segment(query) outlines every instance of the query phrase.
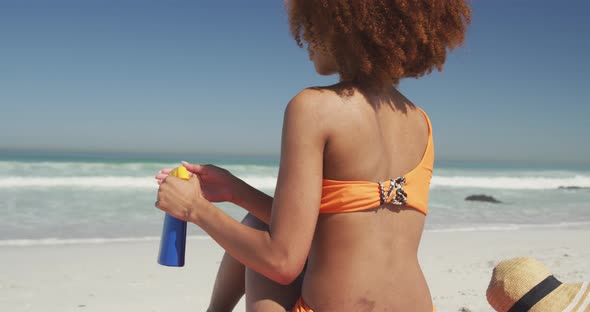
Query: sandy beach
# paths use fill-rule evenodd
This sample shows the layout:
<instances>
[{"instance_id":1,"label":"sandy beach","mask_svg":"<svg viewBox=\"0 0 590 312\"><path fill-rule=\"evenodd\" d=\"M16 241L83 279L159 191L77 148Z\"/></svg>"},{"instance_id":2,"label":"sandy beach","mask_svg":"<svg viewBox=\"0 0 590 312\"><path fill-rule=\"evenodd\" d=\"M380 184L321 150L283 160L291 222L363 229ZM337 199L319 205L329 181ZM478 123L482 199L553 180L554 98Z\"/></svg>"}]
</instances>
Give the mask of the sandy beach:
<instances>
[{"instance_id":1,"label":"sandy beach","mask_svg":"<svg viewBox=\"0 0 590 312\"><path fill-rule=\"evenodd\" d=\"M31 246L0 246L0 311L205 311L222 251L210 238L190 239L187 248L187 265L183 268L168 268L159 265L155 262L159 241ZM588 245L590 229L535 229L513 231L425 232L420 251L420 259L438 311L492 311L485 298L485 292L493 266L499 260L516 256L533 256L545 263L563 283L590 280L590 249ZM242 300L235 311L244 311L244 305Z\"/></svg>"}]
</instances>

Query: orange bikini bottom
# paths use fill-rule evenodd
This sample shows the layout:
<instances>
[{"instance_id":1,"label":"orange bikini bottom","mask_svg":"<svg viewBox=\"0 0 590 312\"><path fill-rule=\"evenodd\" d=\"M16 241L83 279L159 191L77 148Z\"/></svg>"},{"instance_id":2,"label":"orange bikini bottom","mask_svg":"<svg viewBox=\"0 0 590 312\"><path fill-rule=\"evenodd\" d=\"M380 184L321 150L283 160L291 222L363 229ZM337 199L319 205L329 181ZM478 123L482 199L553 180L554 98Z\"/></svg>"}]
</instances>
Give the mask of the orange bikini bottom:
<instances>
[{"instance_id":1,"label":"orange bikini bottom","mask_svg":"<svg viewBox=\"0 0 590 312\"><path fill-rule=\"evenodd\" d=\"M300 297L293 308L292 308L291 312L313 312L315 311L308 306L307 306L303 300L302 297ZM434 305L433 308L433 312L435 312L436 311Z\"/></svg>"},{"instance_id":2,"label":"orange bikini bottom","mask_svg":"<svg viewBox=\"0 0 590 312\"><path fill-rule=\"evenodd\" d=\"M291 312L313 312L313 311L310 307L306 305L301 296L297 301L294 307L292 308Z\"/></svg>"}]
</instances>

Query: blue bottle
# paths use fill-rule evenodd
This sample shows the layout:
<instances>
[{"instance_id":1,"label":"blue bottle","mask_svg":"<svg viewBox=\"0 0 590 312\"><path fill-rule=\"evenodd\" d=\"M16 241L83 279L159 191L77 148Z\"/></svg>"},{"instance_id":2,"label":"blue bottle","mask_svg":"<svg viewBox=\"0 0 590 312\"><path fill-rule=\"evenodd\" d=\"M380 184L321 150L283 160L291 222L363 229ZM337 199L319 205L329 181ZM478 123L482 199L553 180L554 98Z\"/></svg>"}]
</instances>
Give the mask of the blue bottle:
<instances>
[{"instance_id":1,"label":"blue bottle","mask_svg":"<svg viewBox=\"0 0 590 312\"><path fill-rule=\"evenodd\" d=\"M165 216L164 223L159 252L158 263L162 265L176 267L180 267L184 266L186 241L186 236L187 222L177 219L166 213Z\"/></svg>"},{"instance_id":2,"label":"blue bottle","mask_svg":"<svg viewBox=\"0 0 590 312\"><path fill-rule=\"evenodd\" d=\"M162 265L174 267L183 267L185 260L186 235L187 225L186 221L179 220L166 213L165 216L159 251L158 263ZM174 169L170 174L185 180L190 178L189 174L185 167L181 166Z\"/></svg>"}]
</instances>

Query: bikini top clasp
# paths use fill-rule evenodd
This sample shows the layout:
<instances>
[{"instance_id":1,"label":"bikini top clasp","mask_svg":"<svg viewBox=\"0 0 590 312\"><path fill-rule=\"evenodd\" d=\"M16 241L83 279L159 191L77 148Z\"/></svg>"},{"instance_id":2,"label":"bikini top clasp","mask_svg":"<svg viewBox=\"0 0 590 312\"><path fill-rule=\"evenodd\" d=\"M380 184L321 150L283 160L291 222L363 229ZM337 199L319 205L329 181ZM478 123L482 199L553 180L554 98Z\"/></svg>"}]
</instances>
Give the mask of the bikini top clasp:
<instances>
[{"instance_id":1,"label":"bikini top clasp","mask_svg":"<svg viewBox=\"0 0 590 312\"><path fill-rule=\"evenodd\" d=\"M386 194L385 188L382 182L378 182L379 188L381 195L381 205L389 202L395 205L403 205L407 203L407 195L403 188L405 181L405 177L401 176L390 180L390 185ZM392 197L392 194L395 189L395 196Z\"/></svg>"}]
</instances>

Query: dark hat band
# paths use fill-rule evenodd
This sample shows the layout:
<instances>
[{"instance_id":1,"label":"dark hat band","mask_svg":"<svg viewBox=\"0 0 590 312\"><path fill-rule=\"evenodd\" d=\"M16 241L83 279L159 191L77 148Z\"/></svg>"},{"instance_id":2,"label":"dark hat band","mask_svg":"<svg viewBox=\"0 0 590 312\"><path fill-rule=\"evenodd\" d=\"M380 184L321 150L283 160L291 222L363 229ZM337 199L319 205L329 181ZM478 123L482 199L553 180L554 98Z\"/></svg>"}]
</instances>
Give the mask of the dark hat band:
<instances>
[{"instance_id":1,"label":"dark hat band","mask_svg":"<svg viewBox=\"0 0 590 312\"><path fill-rule=\"evenodd\" d=\"M550 275L530 290L513 305L507 312L526 312L542 299L562 284L559 280L558 280L552 275Z\"/></svg>"}]
</instances>

